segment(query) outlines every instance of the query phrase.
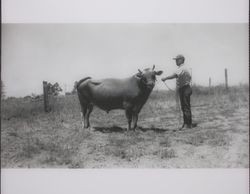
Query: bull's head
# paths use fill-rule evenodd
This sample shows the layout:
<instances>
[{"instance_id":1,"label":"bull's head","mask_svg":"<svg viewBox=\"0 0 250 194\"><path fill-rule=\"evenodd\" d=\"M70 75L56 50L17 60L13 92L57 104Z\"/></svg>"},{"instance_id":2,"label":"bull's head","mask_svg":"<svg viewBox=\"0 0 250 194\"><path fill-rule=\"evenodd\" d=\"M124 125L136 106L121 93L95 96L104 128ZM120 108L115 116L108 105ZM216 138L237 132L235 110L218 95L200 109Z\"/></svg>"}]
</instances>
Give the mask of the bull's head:
<instances>
[{"instance_id":1,"label":"bull's head","mask_svg":"<svg viewBox=\"0 0 250 194\"><path fill-rule=\"evenodd\" d=\"M153 68L150 68L144 69L142 72L139 68L138 70L138 74L137 72L136 77L140 79L140 81L143 85L144 86L148 88L149 89L153 89L154 86L156 81L156 76L162 75L163 71L155 71L154 68L155 70L155 65L153 65Z\"/></svg>"}]
</instances>

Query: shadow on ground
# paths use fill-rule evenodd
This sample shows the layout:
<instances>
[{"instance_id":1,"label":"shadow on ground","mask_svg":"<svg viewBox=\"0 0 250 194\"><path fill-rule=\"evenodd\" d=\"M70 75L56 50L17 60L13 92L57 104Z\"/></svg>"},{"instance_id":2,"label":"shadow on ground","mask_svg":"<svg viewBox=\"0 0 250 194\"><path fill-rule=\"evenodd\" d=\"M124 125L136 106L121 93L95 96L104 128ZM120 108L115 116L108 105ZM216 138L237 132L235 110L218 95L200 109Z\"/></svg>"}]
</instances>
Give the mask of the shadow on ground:
<instances>
[{"instance_id":1,"label":"shadow on ground","mask_svg":"<svg viewBox=\"0 0 250 194\"><path fill-rule=\"evenodd\" d=\"M120 127L116 126L111 126L113 127L94 127L94 130L97 131L104 133L112 133L114 132L119 133L123 133L127 131L127 129L125 128ZM136 131L148 132L146 131L153 131L157 133L162 133L171 131L169 129L159 128L152 127L148 128L144 127L138 127L137 126Z\"/></svg>"},{"instance_id":2,"label":"shadow on ground","mask_svg":"<svg viewBox=\"0 0 250 194\"><path fill-rule=\"evenodd\" d=\"M137 127L137 130L139 130L143 132L152 131L157 132L155 133L160 133L169 132L170 130L166 128L162 128L152 127L149 128L145 127Z\"/></svg>"},{"instance_id":3,"label":"shadow on ground","mask_svg":"<svg viewBox=\"0 0 250 194\"><path fill-rule=\"evenodd\" d=\"M94 127L94 130L97 131L104 133L110 133L114 132L121 133L125 132L126 130L127 129L116 126L113 126L111 127Z\"/></svg>"}]
</instances>

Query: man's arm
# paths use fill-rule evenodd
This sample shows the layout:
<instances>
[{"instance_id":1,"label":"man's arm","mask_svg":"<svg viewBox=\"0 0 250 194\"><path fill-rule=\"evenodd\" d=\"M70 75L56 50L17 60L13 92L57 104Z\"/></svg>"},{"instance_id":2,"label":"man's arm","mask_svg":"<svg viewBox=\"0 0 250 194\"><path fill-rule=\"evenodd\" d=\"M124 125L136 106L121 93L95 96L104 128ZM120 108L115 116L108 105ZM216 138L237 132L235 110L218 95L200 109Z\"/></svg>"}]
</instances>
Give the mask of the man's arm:
<instances>
[{"instance_id":1,"label":"man's arm","mask_svg":"<svg viewBox=\"0 0 250 194\"><path fill-rule=\"evenodd\" d=\"M165 80L177 78L177 73L176 75L175 73L171 75L161 79L163 81L167 81Z\"/></svg>"}]
</instances>

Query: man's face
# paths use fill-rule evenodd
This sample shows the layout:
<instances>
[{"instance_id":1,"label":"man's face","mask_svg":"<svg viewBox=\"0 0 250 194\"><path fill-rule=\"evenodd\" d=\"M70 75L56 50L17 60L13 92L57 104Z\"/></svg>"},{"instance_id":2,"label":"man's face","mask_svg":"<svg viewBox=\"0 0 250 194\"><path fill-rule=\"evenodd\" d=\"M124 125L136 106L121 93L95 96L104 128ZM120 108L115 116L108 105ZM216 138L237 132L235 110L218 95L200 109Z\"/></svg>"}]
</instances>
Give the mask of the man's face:
<instances>
[{"instance_id":1,"label":"man's face","mask_svg":"<svg viewBox=\"0 0 250 194\"><path fill-rule=\"evenodd\" d=\"M177 59L176 60L176 65L179 66L184 63L184 59L183 58L179 58Z\"/></svg>"}]
</instances>

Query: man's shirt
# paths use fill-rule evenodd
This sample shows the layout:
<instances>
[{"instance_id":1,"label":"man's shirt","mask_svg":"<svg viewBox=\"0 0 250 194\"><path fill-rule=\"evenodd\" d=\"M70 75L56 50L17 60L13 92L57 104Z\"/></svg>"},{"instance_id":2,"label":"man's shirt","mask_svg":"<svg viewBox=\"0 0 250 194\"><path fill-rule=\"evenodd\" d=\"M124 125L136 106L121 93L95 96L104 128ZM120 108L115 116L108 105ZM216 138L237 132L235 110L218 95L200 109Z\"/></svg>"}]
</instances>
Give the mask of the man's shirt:
<instances>
[{"instance_id":1,"label":"man's shirt","mask_svg":"<svg viewBox=\"0 0 250 194\"><path fill-rule=\"evenodd\" d=\"M177 76L176 83L177 88L181 88L186 85L190 85L191 81L191 75L190 70L185 66L187 65L183 64L179 66L178 66L177 70L173 73Z\"/></svg>"}]
</instances>

